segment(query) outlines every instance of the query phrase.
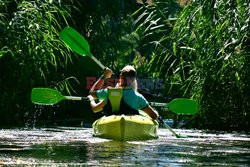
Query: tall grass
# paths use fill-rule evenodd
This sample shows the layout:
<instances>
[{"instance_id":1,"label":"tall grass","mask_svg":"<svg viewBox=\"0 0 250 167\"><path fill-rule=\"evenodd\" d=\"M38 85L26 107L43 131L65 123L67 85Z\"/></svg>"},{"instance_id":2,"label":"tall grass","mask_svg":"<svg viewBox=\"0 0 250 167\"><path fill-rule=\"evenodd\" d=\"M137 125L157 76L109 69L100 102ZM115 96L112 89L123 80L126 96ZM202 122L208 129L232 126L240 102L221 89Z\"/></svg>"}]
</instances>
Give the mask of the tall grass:
<instances>
[{"instance_id":1,"label":"tall grass","mask_svg":"<svg viewBox=\"0 0 250 167\"><path fill-rule=\"evenodd\" d=\"M71 60L69 51L59 39L58 34L68 23L75 28L89 41L92 53L104 64L114 69L119 69L126 64L134 63L138 68L141 77L156 77L164 79L164 89L159 92L170 98L182 97L195 98L201 105L200 112L193 119L193 125L200 128L223 129L249 129L250 87L249 29L250 15L250 7L247 0L209 0L190 2L184 9L174 0L156 0L151 3L137 3L133 0L127 1L98 0L90 1L75 1L67 0L62 2L51 0L30 1L22 0L1 0L0 5L0 103L0 124L6 124L22 122L32 114L33 109L30 100L30 92L32 88L41 86L54 87L63 90L69 90L70 81L75 78L67 75L72 72L80 76L82 66L79 62L73 71L67 70ZM89 70L84 67L86 71L94 71L91 66ZM85 61L86 66L92 64Z\"/></svg>"},{"instance_id":2,"label":"tall grass","mask_svg":"<svg viewBox=\"0 0 250 167\"><path fill-rule=\"evenodd\" d=\"M91 48L91 52L105 65L114 69L119 69L126 64L133 61L134 53L134 47L137 36L131 33L132 32L130 13L137 9L138 5L134 0L126 1L121 0L117 1L108 0L106 1L99 0L89 1L85 0L74 1L68 0L64 1L46 0L37 1L15 0L4 0L0 2L5 5L0 5L1 10L0 19L0 69L1 73L0 82L1 89L0 106L0 124L23 123L27 117L36 117L33 106L30 101L30 92L33 87L51 87L70 92L70 84L77 88L77 94L85 96L88 90L84 90L85 78L83 77L96 75L97 72L101 72L90 59L75 56L71 57L68 55L72 54L59 39L58 33L68 24L73 27L85 37L89 41ZM86 111L92 112L85 106L78 106L78 109L86 110L82 113L86 119L92 117L91 113L86 114ZM81 88L76 86L75 77L81 81ZM75 107L70 105L70 110ZM61 115L62 119L66 117Z\"/></svg>"},{"instance_id":3,"label":"tall grass","mask_svg":"<svg viewBox=\"0 0 250 167\"><path fill-rule=\"evenodd\" d=\"M134 55L134 49L137 45L137 34L132 34L133 30L131 24L131 19L130 14L136 10L140 6L133 0L115 0L117 1L109 0L96 0L90 1L85 0L81 1L77 1L75 4L79 10L79 11L73 13L73 17L75 21L76 28L88 41L91 47L92 54L105 65L115 70L121 69L126 63L133 61Z\"/></svg>"},{"instance_id":4,"label":"tall grass","mask_svg":"<svg viewBox=\"0 0 250 167\"><path fill-rule=\"evenodd\" d=\"M137 9L138 5L134 0L126 1L121 0L117 1L108 0L106 1L98 0L90 1L84 0L74 1L68 0L64 1L46 0L37 1L15 0L2 0L0 6L1 10L0 19L0 69L1 73L0 82L1 89L0 106L0 118L2 124L6 124L22 122L28 117L32 117L34 109L30 102L30 92L33 87L55 87L69 92L70 84L74 85L71 80L76 78L81 80L82 87L78 89L77 93L85 95L88 90L83 90L85 82L84 77L94 75L98 72L97 66L90 60L75 56L71 59L68 55L72 54L59 39L58 32L68 24L76 29L89 41L91 48L91 52L105 65L114 69L119 69L126 64L133 61L134 53L134 47L137 36L131 33L132 32L130 13ZM84 108L84 118L88 109Z\"/></svg>"},{"instance_id":5,"label":"tall grass","mask_svg":"<svg viewBox=\"0 0 250 167\"><path fill-rule=\"evenodd\" d=\"M217 0L209 1L197 1L190 4L181 12L171 32L163 34L159 37L153 40L147 40L147 43L157 43L157 47L148 54L153 55L151 61L151 71L156 71L161 73L158 75L165 78L166 96L177 97L181 96L194 98L199 101L201 106L199 114L195 118L194 125L200 128L223 129L247 129L250 125L249 107L250 103L249 92L249 73L250 69L249 62L249 36L250 8L249 3L245 0ZM140 21L149 23L157 19L154 17L150 16ZM162 14L157 16L159 20L165 20L168 13L163 11ZM150 32L153 34L157 34L159 30ZM159 0L156 6L164 1ZM147 32L146 28L143 32ZM165 4L167 9L168 4Z\"/></svg>"},{"instance_id":6,"label":"tall grass","mask_svg":"<svg viewBox=\"0 0 250 167\"><path fill-rule=\"evenodd\" d=\"M66 19L70 16L69 11L70 9L66 3L63 5L56 1L48 1L44 0L38 1L10 1L6 0L2 1L0 7L4 9L0 15L1 32L0 43L0 69L1 73L0 84L1 88L0 93L0 116L2 124L7 124L23 122L23 120L32 112L32 106L30 100L30 94L33 87L54 85L54 83L65 79L64 71L70 59L68 50L66 50L64 45L60 40L58 34L67 23Z\"/></svg>"},{"instance_id":7,"label":"tall grass","mask_svg":"<svg viewBox=\"0 0 250 167\"><path fill-rule=\"evenodd\" d=\"M135 29L135 33L137 33L139 37L137 50L146 61L147 62L144 68L148 70L144 73L149 75L143 77L155 77L162 78L166 79L165 75L170 74L172 69L173 68L165 69L164 68L173 66L175 64L171 62L175 60L171 54L172 49L168 47L169 44L162 41L171 40L170 35L173 30L176 21L179 14L182 9L175 0L168 1L156 1L152 4L144 4L140 9L135 12L132 16L134 20L133 24ZM169 95L169 85L165 84L163 90L159 93L167 94ZM140 69L139 67L139 71L143 71ZM177 91L173 93L180 92ZM165 82L169 83L168 81ZM173 84L170 85L173 86Z\"/></svg>"}]
</instances>

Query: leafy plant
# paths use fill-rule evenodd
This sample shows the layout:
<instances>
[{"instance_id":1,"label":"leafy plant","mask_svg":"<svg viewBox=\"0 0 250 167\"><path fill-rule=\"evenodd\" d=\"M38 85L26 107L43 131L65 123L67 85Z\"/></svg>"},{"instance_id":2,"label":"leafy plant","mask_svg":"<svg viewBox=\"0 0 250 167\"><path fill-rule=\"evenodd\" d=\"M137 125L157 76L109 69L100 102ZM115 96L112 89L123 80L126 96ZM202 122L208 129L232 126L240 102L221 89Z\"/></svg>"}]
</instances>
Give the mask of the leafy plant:
<instances>
[{"instance_id":1,"label":"leafy plant","mask_svg":"<svg viewBox=\"0 0 250 167\"><path fill-rule=\"evenodd\" d=\"M32 88L36 86L49 86L53 83L65 79L64 71L71 58L68 50L66 50L64 44L60 41L58 33L62 29L61 26L66 24L65 19L70 16L68 5L62 5L58 2L54 1L49 2L45 1L21 1L16 4L13 1L3 1L4 5L4 15L9 17L2 17L0 22L2 31L0 31L5 33L1 35L0 42L0 65L1 77L0 82L1 88L0 93L1 95L0 100L1 102L0 107L2 123L9 123L13 121L16 123L21 122L33 109L30 100L30 93ZM15 13L7 13L11 7L10 12L12 11L13 6L10 7L9 4L16 5Z\"/></svg>"},{"instance_id":2,"label":"leafy plant","mask_svg":"<svg viewBox=\"0 0 250 167\"><path fill-rule=\"evenodd\" d=\"M186 6L179 16L171 32L163 34L152 40L150 38L145 44L156 43L155 47L149 54L153 55L151 62L151 71L156 72L165 79L166 96L178 97L183 96L197 99L201 105L201 109L200 114L196 116L194 123L196 127L218 129L246 129L249 125L249 96L247 92L249 89L249 80L246 76L249 72L249 33L250 7L246 0L215 0L211 1L197 1ZM147 12L152 14L140 21L150 23L148 22L158 19L151 17L155 12ZM162 12L166 15L157 15L159 20L165 20L167 12ZM160 30L152 30L151 34L157 34ZM143 32L149 34L147 28L143 28ZM156 6L163 1L157 1ZM166 8L169 5L165 4Z\"/></svg>"}]
</instances>

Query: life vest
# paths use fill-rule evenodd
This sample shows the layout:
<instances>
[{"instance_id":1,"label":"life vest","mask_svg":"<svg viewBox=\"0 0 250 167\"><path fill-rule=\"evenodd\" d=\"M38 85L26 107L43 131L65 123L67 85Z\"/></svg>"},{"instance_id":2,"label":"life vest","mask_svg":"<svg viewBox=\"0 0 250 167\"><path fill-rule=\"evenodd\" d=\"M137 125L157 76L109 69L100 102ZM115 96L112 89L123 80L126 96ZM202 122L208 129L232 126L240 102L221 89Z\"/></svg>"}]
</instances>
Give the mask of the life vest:
<instances>
[{"instance_id":1,"label":"life vest","mask_svg":"<svg viewBox=\"0 0 250 167\"><path fill-rule=\"evenodd\" d=\"M122 115L120 114L129 115L138 115L139 113L139 111L134 109L127 104L124 100L123 95L123 89L121 88L110 88L107 90L108 95L108 99L107 103L104 108L104 115L108 116L111 115Z\"/></svg>"}]
</instances>

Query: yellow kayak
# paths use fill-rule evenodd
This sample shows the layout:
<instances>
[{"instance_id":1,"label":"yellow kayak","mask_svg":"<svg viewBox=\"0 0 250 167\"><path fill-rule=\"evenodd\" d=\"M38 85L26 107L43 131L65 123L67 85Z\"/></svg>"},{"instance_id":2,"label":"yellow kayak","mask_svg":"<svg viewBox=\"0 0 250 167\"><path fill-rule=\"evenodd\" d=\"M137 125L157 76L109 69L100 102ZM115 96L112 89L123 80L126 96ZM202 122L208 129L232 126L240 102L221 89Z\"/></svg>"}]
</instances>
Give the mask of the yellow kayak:
<instances>
[{"instance_id":1,"label":"yellow kayak","mask_svg":"<svg viewBox=\"0 0 250 167\"><path fill-rule=\"evenodd\" d=\"M150 118L146 116L136 115L112 115L110 116L104 116L97 120L93 123L94 136L95 136L108 139L119 140L119 141L144 140L153 139L158 137L157 133L158 127L158 122L154 121Z\"/></svg>"}]
</instances>

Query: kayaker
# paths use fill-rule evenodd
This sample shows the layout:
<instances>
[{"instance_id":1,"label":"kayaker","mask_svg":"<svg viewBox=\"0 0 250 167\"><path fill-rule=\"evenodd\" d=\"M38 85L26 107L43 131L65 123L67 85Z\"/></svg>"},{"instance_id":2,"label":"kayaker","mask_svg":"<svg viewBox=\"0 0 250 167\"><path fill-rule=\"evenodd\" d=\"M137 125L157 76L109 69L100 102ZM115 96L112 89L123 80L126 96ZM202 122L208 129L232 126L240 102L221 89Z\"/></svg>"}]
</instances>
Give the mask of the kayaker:
<instances>
[{"instance_id":1,"label":"kayaker","mask_svg":"<svg viewBox=\"0 0 250 167\"><path fill-rule=\"evenodd\" d=\"M102 88L104 84L104 81L112 77L112 70L110 69L106 69L100 79L95 82L97 83L94 84L89 92L89 96L88 97L90 101L91 109L95 112L99 112L106 108L107 108L105 114L105 115L109 115L116 114L116 115L123 114L128 115L139 114L139 110L142 110L147 114L153 119L157 119L158 117L158 113L150 106L148 102L144 97L144 96L137 92L137 88L136 71L133 66L129 65L126 65L121 71L119 79L119 83L117 83L116 88L121 88L123 92L122 99L121 98L120 108L119 112L114 113L110 113L112 112L110 107L108 107L110 104L108 97L108 89L110 88L102 89ZM96 97L100 102L96 103L95 101Z\"/></svg>"}]
</instances>

